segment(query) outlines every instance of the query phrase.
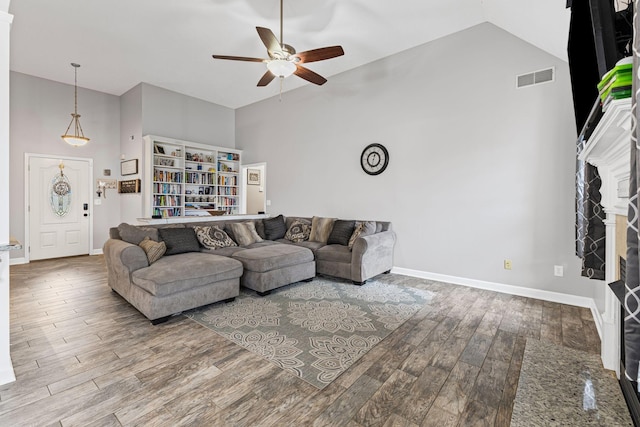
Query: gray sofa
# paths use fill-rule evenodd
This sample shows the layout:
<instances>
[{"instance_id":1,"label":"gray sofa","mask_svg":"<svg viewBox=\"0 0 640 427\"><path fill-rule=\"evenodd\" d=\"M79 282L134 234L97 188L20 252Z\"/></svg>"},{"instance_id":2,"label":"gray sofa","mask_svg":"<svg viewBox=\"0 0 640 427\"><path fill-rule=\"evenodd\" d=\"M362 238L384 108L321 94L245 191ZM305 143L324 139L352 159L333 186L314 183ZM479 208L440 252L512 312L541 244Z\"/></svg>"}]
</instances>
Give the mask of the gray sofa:
<instances>
[{"instance_id":1,"label":"gray sofa","mask_svg":"<svg viewBox=\"0 0 640 427\"><path fill-rule=\"evenodd\" d=\"M396 238L389 222L368 222L375 225L375 233L354 239L352 247L307 240L296 242L283 238L267 240L262 220L253 220L257 232L263 240L246 245L209 249L198 246L186 252L163 256L151 264L140 244L144 237L154 241L163 241L159 234L165 228L195 228L215 225L227 231L230 223L246 222L246 220L227 220L136 226L125 224L110 229L110 237L102 247L107 267L108 285L155 324L165 321L172 315L186 310L220 301L229 301L237 296L241 285L264 295L279 287L301 281L311 281L316 274L338 277L350 280L359 286L378 274L389 272L393 265L393 254ZM297 220L311 222L312 218L286 217L287 229Z\"/></svg>"}]
</instances>

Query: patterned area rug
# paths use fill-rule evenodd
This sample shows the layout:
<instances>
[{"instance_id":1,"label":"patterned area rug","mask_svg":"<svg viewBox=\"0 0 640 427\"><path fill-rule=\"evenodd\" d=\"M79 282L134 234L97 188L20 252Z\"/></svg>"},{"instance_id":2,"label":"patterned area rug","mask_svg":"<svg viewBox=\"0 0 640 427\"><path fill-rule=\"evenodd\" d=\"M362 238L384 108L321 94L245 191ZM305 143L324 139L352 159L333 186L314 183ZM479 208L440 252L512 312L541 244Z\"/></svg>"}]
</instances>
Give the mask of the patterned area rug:
<instances>
[{"instance_id":1,"label":"patterned area rug","mask_svg":"<svg viewBox=\"0 0 640 427\"><path fill-rule=\"evenodd\" d=\"M632 426L632 422L622 393L614 372L603 369L600 356L532 339L527 339L516 396L512 413L511 427L584 426Z\"/></svg>"},{"instance_id":2,"label":"patterned area rug","mask_svg":"<svg viewBox=\"0 0 640 427\"><path fill-rule=\"evenodd\" d=\"M434 294L429 291L387 284L373 279L362 286L356 286L349 282L316 277L311 283L298 283L275 290L267 297L260 297L254 292L242 288L240 295L234 302L210 305L183 314L208 328L290 372L320 389L328 385L355 362L431 300Z\"/></svg>"}]
</instances>

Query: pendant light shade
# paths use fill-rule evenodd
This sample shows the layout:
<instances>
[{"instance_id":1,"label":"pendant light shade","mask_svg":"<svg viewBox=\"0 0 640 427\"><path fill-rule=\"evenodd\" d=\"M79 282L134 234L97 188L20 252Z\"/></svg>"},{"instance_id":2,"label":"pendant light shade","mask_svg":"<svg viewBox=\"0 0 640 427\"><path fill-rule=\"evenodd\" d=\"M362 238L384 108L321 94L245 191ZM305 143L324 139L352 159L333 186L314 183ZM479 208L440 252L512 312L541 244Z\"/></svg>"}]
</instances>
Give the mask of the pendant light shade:
<instances>
[{"instance_id":1,"label":"pendant light shade","mask_svg":"<svg viewBox=\"0 0 640 427\"><path fill-rule=\"evenodd\" d=\"M72 119L64 135L61 136L64 141L70 145L75 146L82 146L89 142L89 138L85 137L83 133L81 125L79 120L80 116L77 112L77 69L81 65L74 63L70 63L74 68L75 75L74 84L74 113L71 113ZM73 134L69 133L73 126Z\"/></svg>"}]
</instances>

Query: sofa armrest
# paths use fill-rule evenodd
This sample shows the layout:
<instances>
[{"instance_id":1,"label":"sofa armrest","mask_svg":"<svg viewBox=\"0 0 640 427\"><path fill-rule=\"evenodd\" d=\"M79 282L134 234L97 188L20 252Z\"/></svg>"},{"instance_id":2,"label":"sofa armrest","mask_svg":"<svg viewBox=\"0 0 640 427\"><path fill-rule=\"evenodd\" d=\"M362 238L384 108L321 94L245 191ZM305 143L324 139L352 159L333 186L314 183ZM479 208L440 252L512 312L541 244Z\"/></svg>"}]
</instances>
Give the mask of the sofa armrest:
<instances>
[{"instance_id":1,"label":"sofa armrest","mask_svg":"<svg viewBox=\"0 0 640 427\"><path fill-rule=\"evenodd\" d=\"M351 267L351 280L355 282L363 282L368 279L382 273L390 270L393 266L393 257L396 238L396 233L390 230L362 237L357 238L353 245Z\"/></svg>"},{"instance_id":2,"label":"sofa armrest","mask_svg":"<svg viewBox=\"0 0 640 427\"><path fill-rule=\"evenodd\" d=\"M146 254L142 248L136 245L117 239L108 239L103 246L103 252L107 268L109 286L114 289L121 289L124 284L129 284L132 273L137 270L149 266Z\"/></svg>"}]
</instances>

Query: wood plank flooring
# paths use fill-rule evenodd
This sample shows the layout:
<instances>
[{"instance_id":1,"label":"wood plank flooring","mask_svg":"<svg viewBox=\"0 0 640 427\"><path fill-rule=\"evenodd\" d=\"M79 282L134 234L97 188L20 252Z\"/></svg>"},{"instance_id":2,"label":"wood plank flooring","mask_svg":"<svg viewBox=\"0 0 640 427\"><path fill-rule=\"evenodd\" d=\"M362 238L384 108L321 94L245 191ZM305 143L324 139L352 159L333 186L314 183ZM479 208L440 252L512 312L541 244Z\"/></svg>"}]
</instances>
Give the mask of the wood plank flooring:
<instances>
[{"instance_id":1,"label":"wood plank flooring","mask_svg":"<svg viewBox=\"0 0 640 427\"><path fill-rule=\"evenodd\" d=\"M17 380L0 388L0 426L383 426L509 426L527 337L594 353L600 352L600 341L589 310L581 308L391 274L381 277L388 282L431 290L437 294L432 301L323 390L319 390L181 315L155 327L107 286L103 256L87 256L35 262L11 267L11 353Z\"/></svg>"}]
</instances>

